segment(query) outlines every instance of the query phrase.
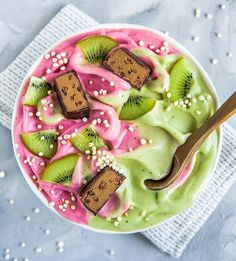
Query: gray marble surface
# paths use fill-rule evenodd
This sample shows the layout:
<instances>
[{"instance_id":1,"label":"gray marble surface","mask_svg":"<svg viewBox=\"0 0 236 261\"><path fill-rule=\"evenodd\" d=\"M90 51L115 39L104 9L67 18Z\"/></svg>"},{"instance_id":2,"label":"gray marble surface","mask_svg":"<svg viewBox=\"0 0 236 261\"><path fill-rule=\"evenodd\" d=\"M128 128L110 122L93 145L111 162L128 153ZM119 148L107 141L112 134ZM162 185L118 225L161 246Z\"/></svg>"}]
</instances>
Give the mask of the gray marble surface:
<instances>
[{"instance_id":1,"label":"gray marble surface","mask_svg":"<svg viewBox=\"0 0 236 261\"><path fill-rule=\"evenodd\" d=\"M125 22L145 25L164 31L168 31L170 35L183 44L192 52L205 68L216 86L221 102L235 90L236 76L236 22L235 18L236 0L167 0L163 1L147 0L126 0L123 6L119 0L83 0L79 1L53 0L10 0L6 1L0 0L0 71L6 68L47 22L66 3L72 3L102 23L113 22ZM20 261L26 258L35 261L43 260L48 261L57 260L73 261L82 260L175 260L162 253L140 234L124 235L110 235L98 234L73 226L62 220L45 207L30 190L21 174L14 158L11 143L10 131L0 125L0 171L4 170L6 174L5 178L0 178L0 261L5 260L5 249L10 248L10 261L17 257ZM180 260L215 260L230 261L236 260L236 183L211 217L191 242ZM60 253L57 250L57 241L64 241L64 252ZM194 8L202 9L201 15L198 19L194 15ZM236 122L235 117L230 120L230 124L236 128ZM193 36L199 36L199 42L192 41ZM212 14L212 19L205 18L205 13ZM217 59L218 64L212 64L210 59ZM42 249L41 254L35 251L38 246ZM219 8L219 4L226 4L225 9ZM20 242L26 242L25 248L20 246ZM46 229L50 229L50 236L45 233ZM232 53L232 58L226 56L228 52ZM114 250L115 254L111 255L108 250ZM35 213L34 208L39 208L39 213ZM216 33L221 34L221 38L216 36ZM30 216L31 220L27 221L26 217Z\"/></svg>"}]
</instances>

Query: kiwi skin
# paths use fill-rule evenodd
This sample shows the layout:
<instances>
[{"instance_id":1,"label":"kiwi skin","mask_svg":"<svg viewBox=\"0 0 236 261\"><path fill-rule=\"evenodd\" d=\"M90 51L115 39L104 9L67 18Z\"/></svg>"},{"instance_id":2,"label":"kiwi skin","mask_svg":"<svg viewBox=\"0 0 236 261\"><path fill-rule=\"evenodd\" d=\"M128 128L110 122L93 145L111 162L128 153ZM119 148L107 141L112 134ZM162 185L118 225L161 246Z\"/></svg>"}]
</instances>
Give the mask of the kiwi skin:
<instances>
[{"instance_id":1,"label":"kiwi skin","mask_svg":"<svg viewBox=\"0 0 236 261\"><path fill-rule=\"evenodd\" d=\"M123 105L120 112L119 117L120 120L134 120L142 116L151 110L154 106L156 102L154 99L148 98L143 96L135 95L131 95L129 98Z\"/></svg>"},{"instance_id":2,"label":"kiwi skin","mask_svg":"<svg viewBox=\"0 0 236 261\"><path fill-rule=\"evenodd\" d=\"M186 58L180 58L176 63L171 71L170 78L170 86L169 91L171 95L170 101L173 102L184 99L190 91L196 80L195 74L193 70L192 69L190 64Z\"/></svg>"},{"instance_id":3,"label":"kiwi skin","mask_svg":"<svg viewBox=\"0 0 236 261\"><path fill-rule=\"evenodd\" d=\"M56 131L53 129L49 130L46 130L34 132L24 133L23 132L20 136L23 143L28 150L35 155L48 159L52 158L56 153L57 149L57 138ZM52 145L52 148L50 148L50 145ZM44 153L41 156L40 153Z\"/></svg>"},{"instance_id":4,"label":"kiwi skin","mask_svg":"<svg viewBox=\"0 0 236 261\"><path fill-rule=\"evenodd\" d=\"M58 159L53 161L47 165L43 172L41 177L42 181L55 184L61 184L67 186L69 186L71 183L73 173L80 156L81 155L74 154L70 154Z\"/></svg>"},{"instance_id":5,"label":"kiwi skin","mask_svg":"<svg viewBox=\"0 0 236 261\"><path fill-rule=\"evenodd\" d=\"M85 57L88 62L92 64L97 64L95 63L101 64L107 54L114 48L118 46L118 42L110 37L105 35L95 35L93 36L87 37L81 40L76 43L76 47L77 47L81 50Z\"/></svg>"}]
</instances>

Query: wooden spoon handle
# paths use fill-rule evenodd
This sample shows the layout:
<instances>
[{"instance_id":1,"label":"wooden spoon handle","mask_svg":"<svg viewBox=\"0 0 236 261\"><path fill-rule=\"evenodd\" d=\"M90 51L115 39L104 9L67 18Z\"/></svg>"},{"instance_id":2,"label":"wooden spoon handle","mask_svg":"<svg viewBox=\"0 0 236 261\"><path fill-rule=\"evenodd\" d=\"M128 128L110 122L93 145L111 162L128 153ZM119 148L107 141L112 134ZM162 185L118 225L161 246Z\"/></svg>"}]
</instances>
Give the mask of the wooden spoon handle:
<instances>
[{"instance_id":1,"label":"wooden spoon handle","mask_svg":"<svg viewBox=\"0 0 236 261\"><path fill-rule=\"evenodd\" d=\"M184 161L188 162L199 148L203 142L209 135L211 133L225 121L230 117L236 112L236 92L234 92L219 109L215 112L210 119L205 122L202 126L189 136L185 143L177 149L178 157Z\"/></svg>"}]
</instances>

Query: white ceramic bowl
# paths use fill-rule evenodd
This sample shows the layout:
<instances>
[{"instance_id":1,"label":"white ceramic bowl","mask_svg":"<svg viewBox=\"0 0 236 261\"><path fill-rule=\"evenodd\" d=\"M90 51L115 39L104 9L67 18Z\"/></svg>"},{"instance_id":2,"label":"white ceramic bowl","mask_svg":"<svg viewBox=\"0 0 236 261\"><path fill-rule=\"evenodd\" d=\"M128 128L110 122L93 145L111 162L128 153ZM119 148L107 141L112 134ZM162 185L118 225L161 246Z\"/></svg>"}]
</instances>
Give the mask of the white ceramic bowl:
<instances>
[{"instance_id":1,"label":"white ceramic bowl","mask_svg":"<svg viewBox=\"0 0 236 261\"><path fill-rule=\"evenodd\" d=\"M67 37L54 44L56 45L62 42L71 37L79 34L84 33L98 29L112 29L142 29L151 31L159 35L173 46L177 50L193 61L193 63L197 66L203 77L214 98L216 103L216 107L220 106L219 105L219 101L217 93L213 84L207 73L194 56L183 46L175 40L163 33L157 30L152 29L144 26L129 24L115 23L117 24L104 24L93 26L74 34ZM129 231L121 231L123 232L116 231L104 230L90 227L90 226L77 223L71 221L61 216L54 208L49 205L47 200L41 192L37 188L23 168L16 154L15 148L13 148L15 156L21 171L28 184L32 190L44 204L59 216L64 219L74 224L90 230L103 233L116 234L127 234L140 232L158 226L159 224L144 229L140 229ZM17 108L17 103L18 105L20 95L25 84L27 80L31 75L38 65L40 61L51 48L46 50L44 54L37 60L35 62L29 70L24 79L19 89L14 108L13 112L12 121L12 141L14 145L14 126ZM219 156L221 151L222 143L222 130L220 127L219 132L219 138L218 149L214 164L211 173L213 173L219 160ZM209 174L200 190L203 189L211 175ZM169 220L176 216L174 216L168 219ZM167 221L166 219L162 224Z\"/></svg>"}]
</instances>

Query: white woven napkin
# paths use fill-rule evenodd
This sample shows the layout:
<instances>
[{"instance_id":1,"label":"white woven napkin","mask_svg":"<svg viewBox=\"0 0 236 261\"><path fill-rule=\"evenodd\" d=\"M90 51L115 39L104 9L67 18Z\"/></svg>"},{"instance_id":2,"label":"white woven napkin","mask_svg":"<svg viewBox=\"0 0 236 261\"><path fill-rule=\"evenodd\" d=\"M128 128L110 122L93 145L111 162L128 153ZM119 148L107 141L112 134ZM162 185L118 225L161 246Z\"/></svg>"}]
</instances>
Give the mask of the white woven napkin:
<instances>
[{"instance_id":1,"label":"white woven napkin","mask_svg":"<svg viewBox=\"0 0 236 261\"><path fill-rule=\"evenodd\" d=\"M224 128L223 148L217 168L197 201L192 208L186 211L167 222L161 225L157 228L151 229L143 233L150 241L163 251L178 258L189 242L201 227L217 206L236 179L236 132L226 124ZM13 108L18 89L26 73L35 60L47 49L57 41L66 36L81 29L97 24L97 22L82 12L72 5L68 5L60 11L38 35L23 51L7 69L0 74L0 123L11 129L11 120Z\"/></svg>"}]
</instances>

